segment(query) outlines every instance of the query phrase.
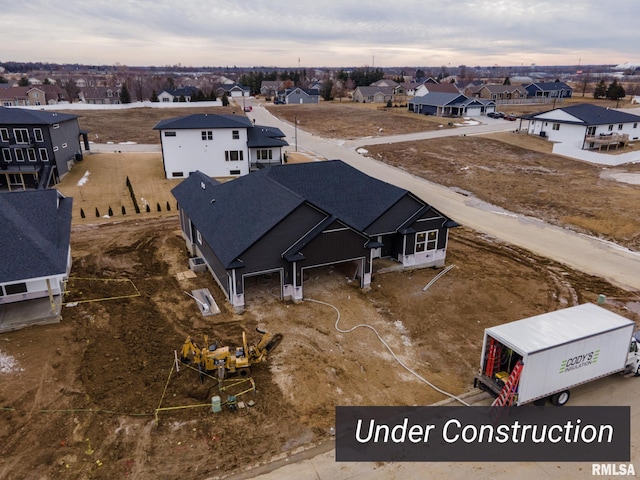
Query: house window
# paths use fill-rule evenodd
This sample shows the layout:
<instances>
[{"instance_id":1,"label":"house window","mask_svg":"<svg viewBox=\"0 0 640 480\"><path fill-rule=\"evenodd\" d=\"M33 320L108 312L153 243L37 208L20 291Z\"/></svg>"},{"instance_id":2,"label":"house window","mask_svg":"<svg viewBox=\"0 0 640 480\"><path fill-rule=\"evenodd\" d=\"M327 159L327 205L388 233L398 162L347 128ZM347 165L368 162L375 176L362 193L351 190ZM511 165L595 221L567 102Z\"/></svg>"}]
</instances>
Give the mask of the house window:
<instances>
[{"instance_id":1,"label":"house window","mask_svg":"<svg viewBox=\"0 0 640 480\"><path fill-rule=\"evenodd\" d=\"M257 150L257 159L260 160L272 160L272 150L268 149L263 149L265 150Z\"/></svg>"},{"instance_id":2,"label":"house window","mask_svg":"<svg viewBox=\"0 0 640 480\"><path fill-rule=\"evenodd\" d=\"M3 160L7 162L11 162L12 161L11 150L8 148L3 148L2 151L3 156Z\"/></svg>"},{"instance_id":3,"label":"house window","mask_svg":"<svg viewBox=\"0 0 640 480\"><path fill-rule=\"evenodd\" d=\"M416 234L416 239L415 252L418 253L426 251L435 250L437 246L437 230L434 230L426 232L420 232Z\"/></svg>"},{"instance_id":4,"label":"house window","mask_svg":"<svg viewBox=\"0 0 640 480\"><path fill-rule=\"evenodd\" d=\"M618 130L622 130L623 128L623 124L619 124L618 126Z\"/></svg>"},{"instance_id":5,"label":"house window","mask_svg":"<svg viewBox=\"0 0 640 480\"><path fill-rule=\"evenodd\" d=\"M558 123L554 123L553 126L553 130L559 130L560 128L560 124Z\"/></svg>"},{"instance_id":6,"label":"house window","mask_svg":"<svg viewBox=\"0 0 640 480\"><path fill-rule=\"evenodd\" d=\"M0 140L3 142L8 142L9 140L8 129L6 128L0 128Z\"/></svg>"},{"instance_id":7,"label":"house window","mask_svg":"<svg viewBox=\"0 0 640 480\"><path fill-rule=\"evenodd\" d=\"M4 289L7 295L26 293L28 291L26 283L22 282L21 283L9 284L4 286Z\"/></svg>"},{"instance_id":8,"label":"house window","mask_svg":"<svg viewBox=\"0 0 640 480\"><path fill-rule=\"evenodd\" d=\"M596 127L595 126L591 126L587 128L587 135L591 136L595 135L596 131Z\"/></svg>"},{"instance_id":9,"label":"house window","mask_svg":"<svg viewBox=\"0 0 640 480\"><path fill-rule=\"evenodd\" d=\"M37 162L36 151L34 148L30 148L28 149L27 150L27 157L30 162Z\"/></svg>"},{"instance_id":10,"label":"house window","mask_svg":"<svg viewBox=\"0 0 640 480\"><path fill-rule=\"evenodd\" d=\"M239 131L237 130L232 130L232 139L237 140L240 138Z\"/></svg>"},{"instance_id":11,"label":"house window","mask_svg":"<svg viewBox=\"0 0 640 480\"><path fill-rule=\"evenodd\" d=\"M176 178L179 177L184 177L184 172L172 172L172 177Z\"/></svg>"},{"instance_id":12,"label":"house window","mask_svg":"<svg viewBox=\"0 0 640 480\"><path fill-rule=\"evenodd\" d=\"M13 130L15 139L16 139L16 143L21 144L27 144L29 143L29 139L28 130L26 129L19 129L17 128Z\"/></svg>"},{"instance_id":13,"label":"house window","mask_svg":"<svg viewBox=\"0 0 640 480\"><path fill-rule=\"evenodd\" d=\"M243 161L243 151L225 151L225 160L228 161Z\"/></svg>"},{"instance_id":14,"label":"house window","mask_svg":"<svg viewBox=\"0 0 640 480\"><path fill-rule=\"evenodd\" d=\"M48 151L46 148L40 148L39 151L41 161L46 162L50 161L49 160Z\"/></svg>"},{"instance_id":15,"label":"house window","mask_svg":"<svg viewBox=\"0 0 640 480\"><path fill-rule=\"evenodd\" d=\"M609 131L612 131L613 129L613 125L609 125L608 128Z\"/></svg>"},{"instance_id":16,"label":"house window","mask_svg":"<svg viewBox=\"0 0 640 480\"><path fill-rule=\"evenodd\" d=\"M44 140L43 136L42 131L40 128L36 128L35 130L34 128L34 135L36 142L42 143Z\"/></svg>"},{"instance_id":17,"label":"house window","mask_svg":"<svg viewBox=\"0 0 640 480\"><path fill-rule=\"evenodd\" d=\"M202 238L201 234L199 230L196 230L196 235L197 243L201 245L202 245Z\"/></svg>"},{"instance_id":18,"label":"house window","mask_svg":"<svg viewBox=\"0 0 640 480\"><path fill-rule=\"evenodd\" d=\"M633 127L634 129L637 128L637 124L638 126L637 122L633 124Z\"/></svg>"},{"instance_id":19,"label":"house window","mask_svg":"<svg viewBox=\"0 0 640 480\"><path fill-rule=\"evenodd\" d=\"M241 171L239 170L230 170L230 175L240 175L241 173Z\"/></svg>"},{"instance_id":20,"label":"house window","mask_svg":"<svg viewBox=\"0 0 640 480\"><path fill-rule=\"evenodd\" d=\"M15 152L16 160L19 162L23 162L24 160L24 150L20 149L16 149Z\"/></svg>"},{"instance_id":21,"label":"house window","mask_svg":"<svg viewBox=\"0 0 640 480\"><path fill-rule=\"evenodd\" d=\"M164 134L165 137L176 137L176 132L174 131L165 131Z\"/></svg>"},{"instance_id":22,"label":"house window","mask_svg":"<svg viewBox=\"0 0 640 480\"><path fill-rule=\"evenodd\" d=\"M213 138L213 132L211 131L202 131L201 133L201 137L203 141L210 140L214 139Z\"/></svg>"}]
</instances>

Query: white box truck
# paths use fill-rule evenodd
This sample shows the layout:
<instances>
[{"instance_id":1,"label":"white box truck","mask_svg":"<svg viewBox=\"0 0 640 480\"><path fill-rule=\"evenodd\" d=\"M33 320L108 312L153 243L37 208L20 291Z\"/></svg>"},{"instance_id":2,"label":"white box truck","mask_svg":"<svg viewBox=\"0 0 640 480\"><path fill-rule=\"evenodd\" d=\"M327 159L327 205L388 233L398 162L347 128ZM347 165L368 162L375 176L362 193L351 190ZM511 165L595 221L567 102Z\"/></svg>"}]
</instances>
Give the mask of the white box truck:
<instances>
[{"instance_id":1,"label":"white box truck","mask_svg":"<svg viewBox=\"0 0 640 480\"><path fill-rule=\"evenodd\" d=\"M571 388L618 372L640 374L639 335L633 336L635 322L594 304L588 303L485 329L482 350L480 371L474 381L475 386L494 394L498 405L522 405L530 402L543 403L549 398L554 405L563 406L569 399Z\"/></svg>"}]
</instances>

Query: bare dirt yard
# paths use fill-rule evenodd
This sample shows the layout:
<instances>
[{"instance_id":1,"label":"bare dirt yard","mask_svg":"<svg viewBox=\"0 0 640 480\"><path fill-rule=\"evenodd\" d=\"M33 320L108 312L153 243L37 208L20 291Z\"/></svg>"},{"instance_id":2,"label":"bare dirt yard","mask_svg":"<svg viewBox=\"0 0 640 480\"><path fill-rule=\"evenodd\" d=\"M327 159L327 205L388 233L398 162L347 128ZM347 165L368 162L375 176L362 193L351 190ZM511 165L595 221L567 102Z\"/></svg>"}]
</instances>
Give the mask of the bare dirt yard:
<instances>
[{"instance_id":1,"label":"bare dirt yard","mask_svg":"<svg viewBox=\"0 0 640 480\"><path fill-rule=\"evenodd\" d=\"M50 478L89 479L201 479L225 477L313 445L331 444L335 405L426 405L446 398L399 365L371 330L363 327L344 333L359 324L371 324L405 364L440 388L458 396L470 390L479 365L483 328L568 306L594 301L606 294L605 307L640 323L640 296L463 227L451 230L446 264L456 266L424 292L424 287L441 271L432 269L381 272L386 263L376 264L370 291L360 291L347 272L337 268L318 268L304 279L306 301L296 304L283 302L274 296L275 278L254 278L247 286L247 310L242 316L233 313L210 274L182 275L188 268L188 256L169 191L175 184L162 178L160 154L94 154L76 166L59 187L63 193L74 197L74 224L71 236L73 263L62 323L28 328L0 335L0 478L13 480ZM562 224L571 223L633 247L638 245L637 187L601 178L599 169L513 145L512 139L460 137L454 139L386 146L386 150L369 149L371 154L431 179L515 210L517 205L536 216L547 215ZM187 368L174 372L174 350L179 350L187 334L200 341L204 335L230 346L239 345L244 330L251 344L259 341L258 324L285 337L266 362L252 367L251 375L256 387L239 398L255 405L233 412L211 413L211 396L240 392L246 383L221 392L213 378L200 382L198 373ZM208 287L222 313L204 317L188 292ZM148 199L150 212L133 213L125 178L129 176L138 197ZM134 124L113 141L137 141ZM583 225L567 217L591 220ZM108 205L115 215L103 218ZM355 117L343 116L339 121L353 122ZM93 213L99 201L100 217Z\"/></svg>"},{"instance_id":2,"label":"bare dirt yard","mask_svg":"<svg viewBox=\"0 0 640 480\"><path fill-rule=\"evenodd\" d=\"M299 304L284 303L273 296L275 278L257 278L247 288L248 309L242 316L233 313L208 272L189 279L178 275L186 270L188 258L176 215L162 217L74 227L72 234L73 266L62 323L25 329L0 335L0 358L13 360L0 374L0 473L1 479L80 478L194 479L213 478L242 471L301 448L330 440L335 405L426 405L446 398L403 369L369 329L361 328L342 334L334 308L310 299L333 304L342 331L363 323L373 326L402 361L438 387L458 396L470 390L479 362L482 334L485 327L608 296L607 307L637 321L638 296L600 281L462 228L452 231L448 263L456 266L426 291L422 289L439 271L432 269L374 274L371 291L362 291L341 270L328 268L315 270L305 280L306 301ZM256 404L236 412L211 413L211 395L227 396L211 378L200 384L198 373L189 369L172 372L174 355L188 334L199 340L206 334L225 345L238 345L244 330L252 344L258 341L257 325L285 336L266 362L252 368L256 391L244 394L239 399ZM208 287L221 309L220 315L204 317L187 291Z\"/></svg>"}]
</instances>

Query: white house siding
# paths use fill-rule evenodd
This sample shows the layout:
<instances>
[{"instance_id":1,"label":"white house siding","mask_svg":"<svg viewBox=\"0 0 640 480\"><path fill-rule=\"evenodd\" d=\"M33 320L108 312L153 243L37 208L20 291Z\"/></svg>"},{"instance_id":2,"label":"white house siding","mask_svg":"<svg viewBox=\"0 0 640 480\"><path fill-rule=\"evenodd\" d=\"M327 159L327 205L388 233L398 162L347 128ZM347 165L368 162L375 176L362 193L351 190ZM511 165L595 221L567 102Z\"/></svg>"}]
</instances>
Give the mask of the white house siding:
<instances>
[{"instance_id":1,"label":"white house siding","mask_svg":"<svg viewBox=\"0 0 640 480\"><path fill-rule=\"evenodd\" d=\"M540 135L543 131L545 137L554 142L563 142L575 144L581 148L587 128L583 125L575 125L564 123L555 122L552 120L531 120L529 124L528 133L532 135ZM558 130L554 130L554 125L557 125Z\"/></svg>"},{"instance_id":2,"label":"white house siding","mask_svg":"<svg viewBox=\"0 0 640 480\"><path fill-rule=\"evenodd\" d=\"M238 176L248 174L250 157L247 145L247 130L242 128L232 129L163 130L161 134L166 174L167 178L187 178L191 172L199 170L209 177L219 177ZM243 161L225 161L225 151L243 151ZM212 140L202 140L202 131L211 131L213 135ZM231 133L236 130L239 132L239 139L233 139ZM175 132L175 136L166 136L166 132Z\"/></svg>"}]
</instances>

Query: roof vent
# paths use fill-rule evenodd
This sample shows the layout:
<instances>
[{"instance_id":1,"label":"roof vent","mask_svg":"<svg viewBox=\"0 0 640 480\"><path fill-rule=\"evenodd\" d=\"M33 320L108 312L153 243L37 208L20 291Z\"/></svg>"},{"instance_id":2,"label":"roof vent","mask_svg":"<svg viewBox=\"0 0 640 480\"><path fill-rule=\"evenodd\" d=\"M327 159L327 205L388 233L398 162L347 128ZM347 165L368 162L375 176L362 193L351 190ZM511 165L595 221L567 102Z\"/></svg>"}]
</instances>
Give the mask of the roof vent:
<instances>
[{"instance_id":1,"label":"roof vent","mask_svg":"<svg viewBox=\"0 0 640 480\"><path fill-rule=\"evenodd\" d=\"M215 199L211 199L210 202L212 205L215 201Z\"/></svg>"},{"instance_id":2,"label":"roof vent","mask_svg":"<svg viewBox=\"0 0 640 480\"><path fill-rule=\"evenodd\" d=\"M201 182L201 189L205 190L206 188L206 184L203 182Z\"/></svg>"}]
</instances>

